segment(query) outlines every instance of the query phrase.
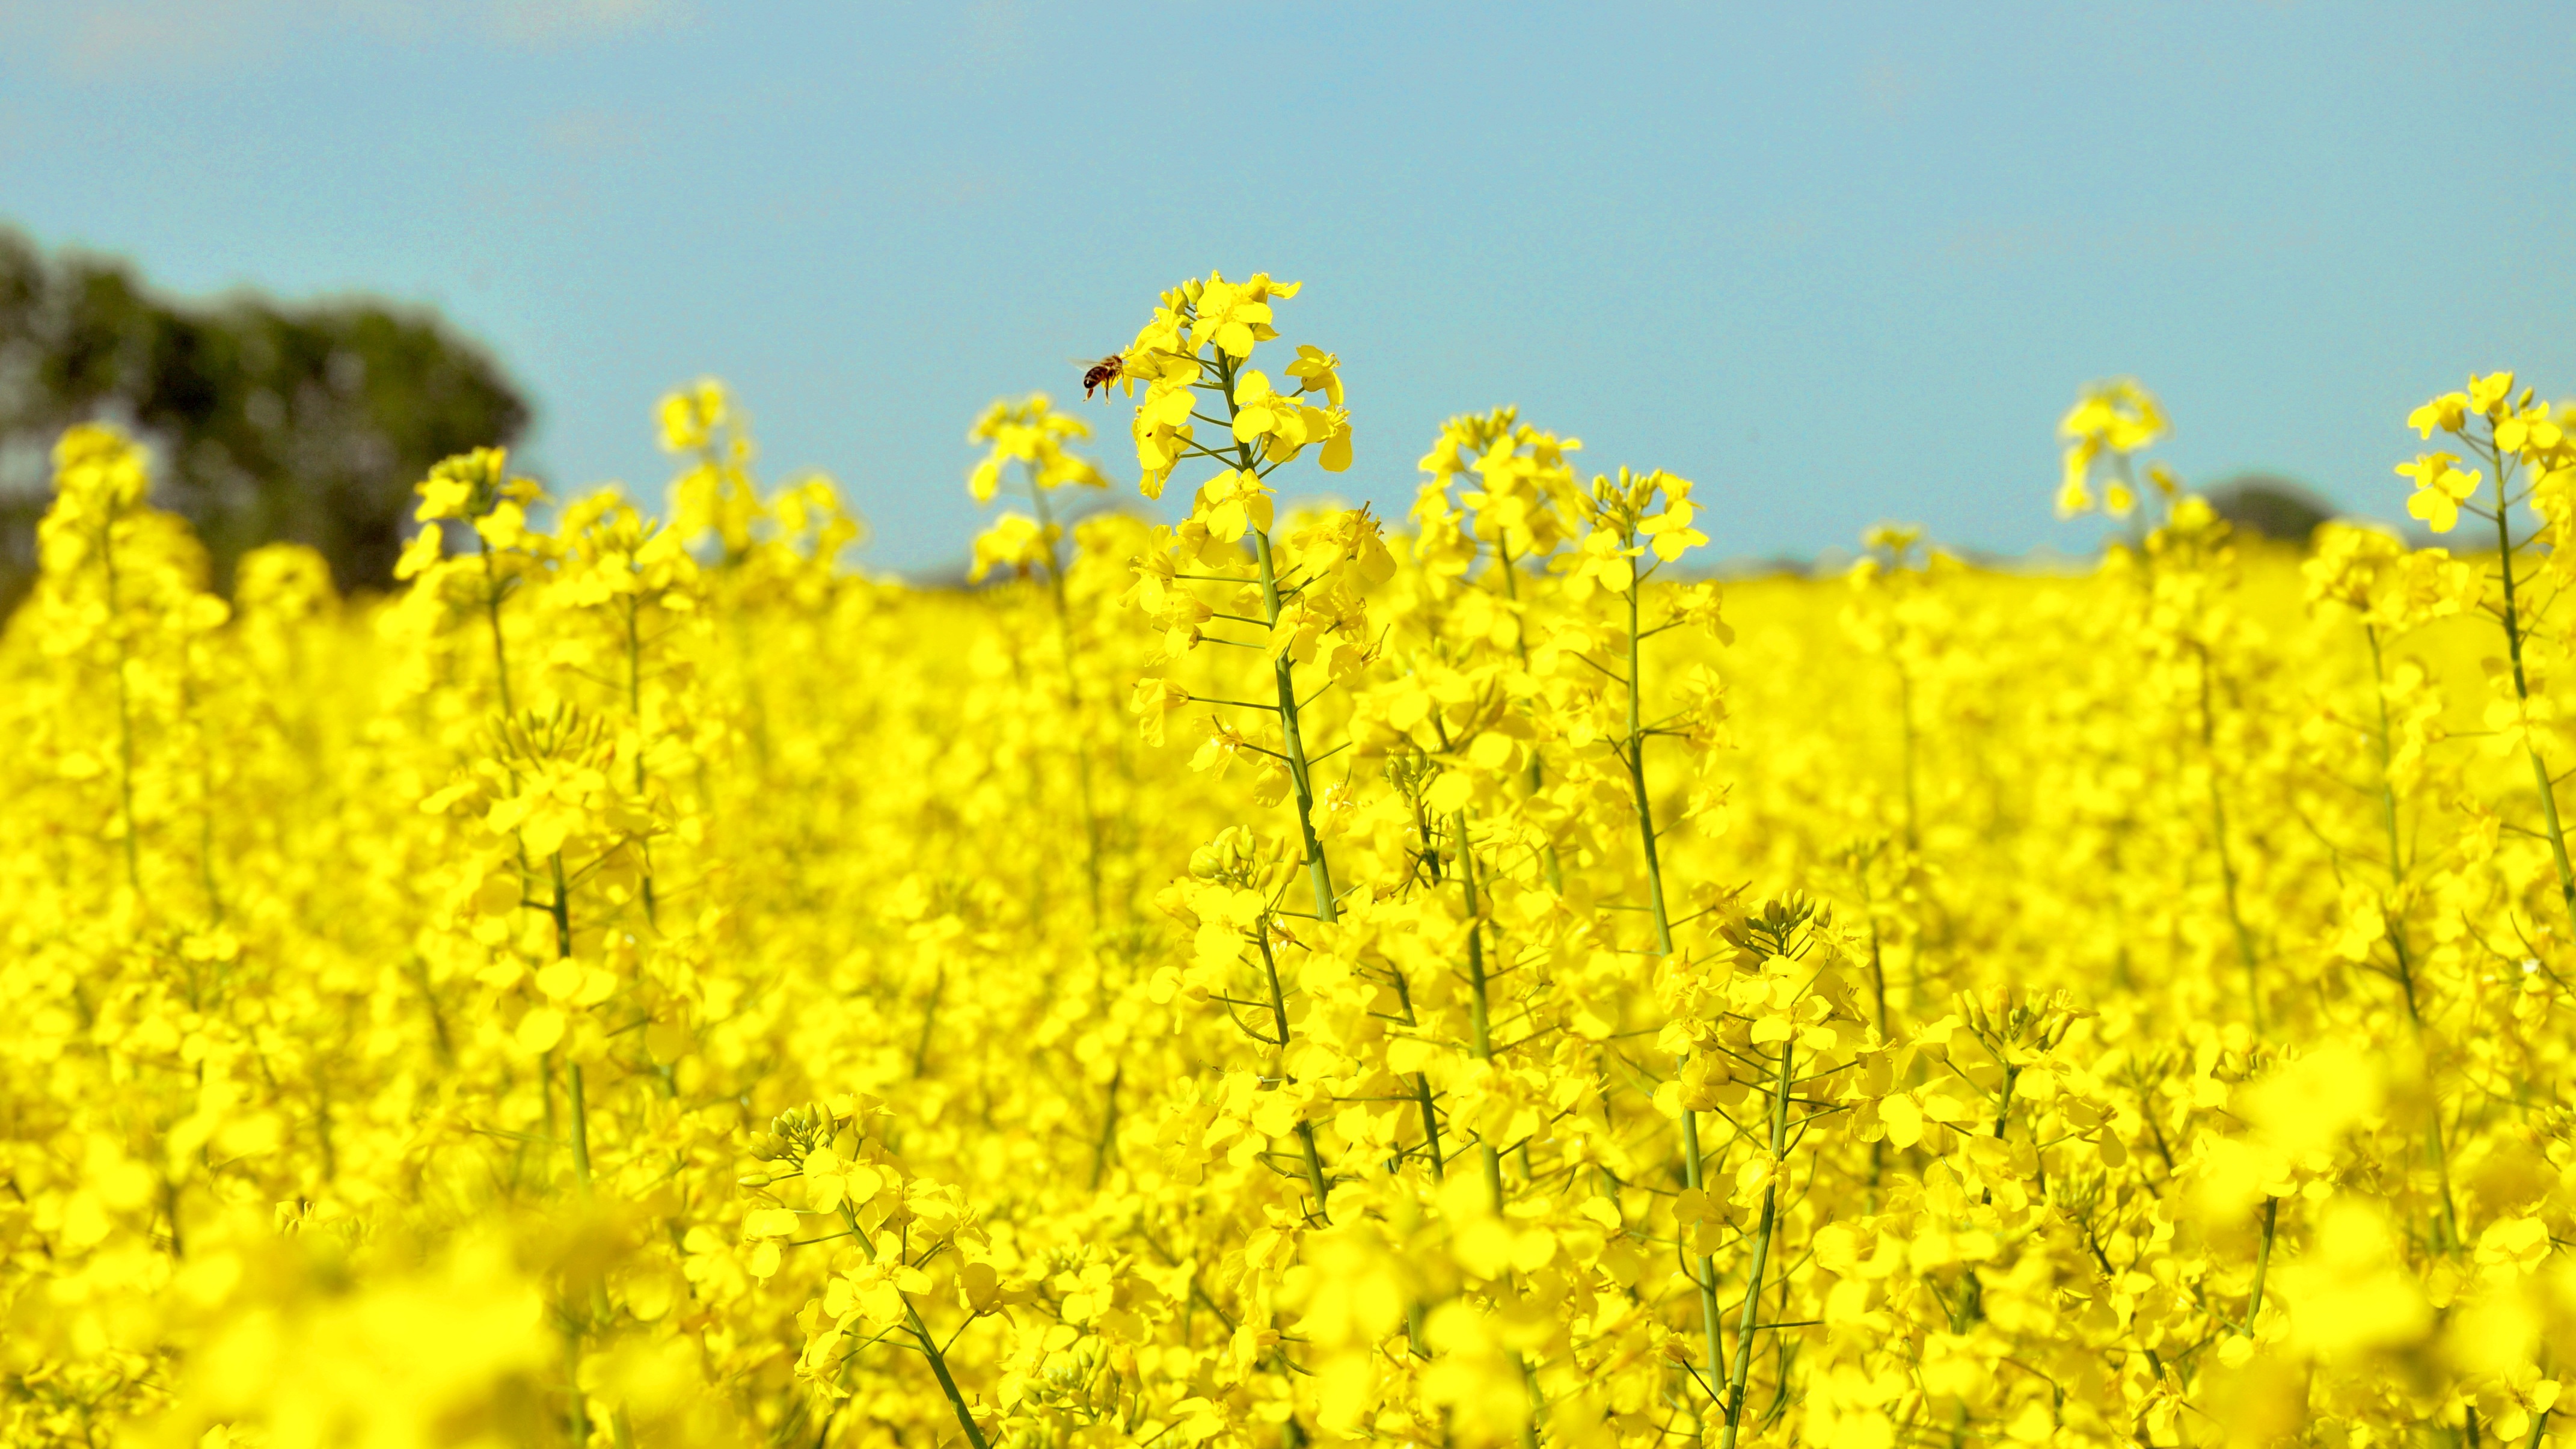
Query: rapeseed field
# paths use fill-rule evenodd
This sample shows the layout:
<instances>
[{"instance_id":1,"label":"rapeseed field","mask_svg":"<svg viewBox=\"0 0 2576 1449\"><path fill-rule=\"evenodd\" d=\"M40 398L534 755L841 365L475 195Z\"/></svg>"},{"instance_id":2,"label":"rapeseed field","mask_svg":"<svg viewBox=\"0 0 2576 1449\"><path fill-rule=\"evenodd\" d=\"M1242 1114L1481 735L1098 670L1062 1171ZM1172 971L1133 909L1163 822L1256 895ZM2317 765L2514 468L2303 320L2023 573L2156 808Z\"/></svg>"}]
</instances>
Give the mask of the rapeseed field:
<instances>
[{"instance_id":1,"label":"rapeseed field","mask_svg":"<svg viewBox=\"0 0 2576 1449\"><path fill-rule=\"evenodd\" d=\"M1258 1446L2542 1444L2562 1435L2558 1376L2576 1363L2576 1117L2567 1107L2576 899L2558 793L2576 760L2569 714L2576 418L2500 372L2426 404L2393 491L2450 549L2330 524L2306 553L2242 538L2152 455L2166 420L2134 383L2093 387L2067 417L2060 509L2118 518L2101 560L2061 576L1972 568L1904 527L1875 529L1847 577L1709 581L1726 517L1681 477L1585 467L1580 445L1504 408L1442 429L1408 517L1293 503L1398 442L1354 431L1334 356L1294 333L1290 284L1209 276L1163 295L1132 345L1094 370L1109 411L1026 397L979 419L977 589L909 588L842 565L861 526L820 478L762 485L739 405L713 382L675 392L656 421L680 472L666 500L544 496L496 451L454 458L427 477L396 597L341 600L315 554L263 549L224 599L127 438L87 426L61 439L40 584L1 642L0 1441L32 1445ZM1190 501L1169 528L1105 506L1131 463L1145 496ZM1096 455L1084 416L1131 421L1133 454Z\"/></svg>"}]
</instances>

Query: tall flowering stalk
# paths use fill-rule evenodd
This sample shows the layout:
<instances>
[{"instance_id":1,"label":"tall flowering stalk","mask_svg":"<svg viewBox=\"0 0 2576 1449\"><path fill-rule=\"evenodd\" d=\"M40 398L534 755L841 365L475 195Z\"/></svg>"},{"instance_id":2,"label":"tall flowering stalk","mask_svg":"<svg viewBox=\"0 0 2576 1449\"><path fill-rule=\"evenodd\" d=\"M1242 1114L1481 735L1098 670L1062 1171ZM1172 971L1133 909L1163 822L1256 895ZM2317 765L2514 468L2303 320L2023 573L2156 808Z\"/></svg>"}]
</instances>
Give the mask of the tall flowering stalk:
<instances>
[{"instance_id":1,"label":"tall flowering stalk","mask_svg":"<svg viewBox=\"0 0 2576 1449\"><path fill-rule=\"evenodd\" d=\"M1253 795L1264 806L1291 799L1313 919L1331 926L1342 910L1324 842L1332 827L1315 780L1312 708L1325 690L1361 671L1373 654L1363 593L1395 570L1374 518L1363 509L1326 514L1279 538L1270 477L1312 448L1322 469L1339 473L1351 462L1350 428L1333 356L1308 346L1285 369L1291 392L1249 363L1258 344L1274 338L1272 299L1293 297L1297 288L1258 274L1239 284L1215 274L1164 294L1154 316L1124 352L1123 388L1145 385L1133 422L1144 496L1158 499L1177 466L1202 460L1218 470L1196 490L1188 515L1136 563L1135 603L1165 632L1165 670L1204 642L1257 651L1267 657L1271 702L1202 696L1216 708L1249 712L1261 721L1248 732L1213 714L1194 766L1219 770L1245 754L1257 758ZM1276 1070L1285 1086L1290 1026L1276 955L1273 907L1264 906L1243 927L1259 957L1273 1028L1262 1039L1279 1054ZM1167 717L1192 703L1194 695L1167 675L1138 682L1133 702L1146 743L1161 744ZM1331 1184L1318 1156L1312 1120L1294 1123L1316 1210L1324 1212ZM1299 664L1320 666L1326 681L1313 693L1300 696ZM1213 444L1200 440L1201 428L1221 430Z\"/></svg>"},{"instance_id":2,"label":"tall flowering stalk","mask_svg":"<svg viewBox=\"0 0 2576 1449\"><path fill-rule=\"evenodd\" d=\"M2229 934L2240 967L2247 1017L2258 1032L2266 1021L2259 949L2244 910L2243 892L2224 778L2231 762L2220 742L2222 684L2217 653L2229 640L2236 619L2223 602L2235 579L2229 527L2205 498L2187 494L2179 477L2161 461L2146 466L2147 488L2136 481L2138 455L2171 432L2169 421L2156 397L2132 378L2090 385L2059 426L2066 443L2058 508L2061 518L2088 512L2097 506L2091 487L2100 482L2102 512L2130 523L2136 554L2115 548L2111 558L2125 569L2134 558L2145 595L2135 636L2153 661L2186 660L2189 670L2166 685L2189 716L2203 778L2209 845L2216 863Z\"/></svg>"},{"instance_id":3,"label":"tall flowering stalk","mask_svg":"<svg viewBox=\"0 0 2576 1449\"><path fill-rule=\"evenodd\" d=\"M1126 352L1122 387L1146 384L1133 426L1146 498L1159 498L1176 466L1198 459L1220 470L1199 488L1167 548L1140 563L1137 603L1166 630L1168 655L1178 656L1206 640L1255 648L1269 655L1274 704L1230 703L1271 715L1281 746L1261 752L1276 765L1294 805L1316 915L1329 923L1340 910L1321 836L1305 720L1313 699L1300 697L1295 680L1299 662L1321 664L1329 681L1347 678L1369 655L1360 591L1393 570L1366 512L1348 512L1303 532L1293 558L1274 540L1275 504L1269 477L1311 448L1327 473L1346 470L1352 457L1350 428L1333 355L1303 346L1284 374L1298 385L1289 393L1249 363L1256 345L1277 336L1270 299L1294 297L1298 285L1274 283L1264 273L1238 284L1213 275L1169 292ZM1159 718L1187 701L1166 682L1139 686L1138 711L1158 733ZM1180 584L1236 584L1223 610ZM1203 632L1202 626L1222 623L1250 628L1264 637L1249 641ZM1197 436L1202 426L1223 430L1213 447Z\"/></svg>"},{"instance_id":4,"label":"tall flowering stalk","mask_svg":"<svg viewBox=\"0 0 2576 1449\"><path fill-rule=\"evenodd\" d=\"M2463 512L2491 523L2495 531L2497 596L2481 605L2495 620L2507 645L2502 667L2491 671L2501 694L2486 713L2502 748L2518 748L2527 759L2564 911L2576 928L2576 866L2571 866L2553 775L2544 755L2543 740L2553 717L2536 682L2535 633L2562 592L2566 567L2552 550L2546 563L2534 567L2544 530L2517 531L2515 511L2527 505L2543 517L2552 541L2569 521L2569 493L2576 492L2576 445L2558 411L2523 388L2517 395L2513 373L2499 372L2471 378L2467 391L2445 393L2413 411L2408 421L2422 438L2444 432L2486 465L2484 470L2462 470L2457 454L2426 452L2395 470L2414 484L2407 511L2438 534L2452 531ZM2482 471L2492 485L2481 499Z\"/></svg>"}]
</instances>

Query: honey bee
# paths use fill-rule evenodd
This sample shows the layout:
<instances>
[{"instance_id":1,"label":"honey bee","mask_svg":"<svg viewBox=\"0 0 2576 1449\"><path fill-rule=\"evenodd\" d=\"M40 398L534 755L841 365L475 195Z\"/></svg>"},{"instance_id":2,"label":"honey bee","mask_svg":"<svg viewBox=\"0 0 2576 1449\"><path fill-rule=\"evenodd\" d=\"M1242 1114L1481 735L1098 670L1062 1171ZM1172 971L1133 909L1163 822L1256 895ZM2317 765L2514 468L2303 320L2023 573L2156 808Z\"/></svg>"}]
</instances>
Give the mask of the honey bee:
<instances>
[{"instance_id":1,"label":"honey bee","mask_svg":"<svg viewBox=\"0 0 2576 1449\"><path fill-rule=\"evenodd\" d=\"M1095 389L1105 393L1123 374L1123 361L1120 355L1114 353L1088 364L1082 378L1086 400L1093 396Z\"/></svg>"}]
</instances>

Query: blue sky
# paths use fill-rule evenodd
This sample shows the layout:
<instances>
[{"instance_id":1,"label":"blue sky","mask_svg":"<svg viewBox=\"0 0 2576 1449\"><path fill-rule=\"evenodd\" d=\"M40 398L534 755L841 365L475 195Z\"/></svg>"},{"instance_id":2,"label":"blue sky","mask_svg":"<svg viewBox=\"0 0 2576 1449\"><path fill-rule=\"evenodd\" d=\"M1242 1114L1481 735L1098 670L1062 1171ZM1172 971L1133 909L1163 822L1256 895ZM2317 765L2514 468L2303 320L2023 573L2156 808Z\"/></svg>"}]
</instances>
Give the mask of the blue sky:
<instances>
[{"instance_id":1,"label":"blue sky","mask_svg":"<svg viewBox=\"0 0 2576 1449\"><path fill-rule=\"evenodd\" d=\"M174 291L371 292L435 305L494 347L541 408L530 455L559 486L620 478L656 495L668 472L647 427L656 394L703 371L731 380L752 411L768 471L825 468L874 523L874 564L925 569L963 558L974 526L964 428L989 398L1039 387L1078 401L1076 358L1122 345L1163 287L1211 268L1303 279L1283 330L1341 353L1360 446L1339 490L1400 512L1439 419L1504 402L1585 443L1590 466L1657 465L1697 480L1720 552L1814 554L1890 517L1973 547L2083 546L2096 530L2051 519L2055 420L2087 378L2134 373L2162 394L2178 426L2163 455L2196 480L2257 468L2296 474L2357 512L2398 513L2405 409L2471 371L2511 365L2554 395L2576 395L2576 30L2555 4L1703 5L728 4L675 0L0 0L0 213L44 242L121 253ZM1104 460L1132 479L1122 411L1095 408Z\"/></svg>"}]
</instances>

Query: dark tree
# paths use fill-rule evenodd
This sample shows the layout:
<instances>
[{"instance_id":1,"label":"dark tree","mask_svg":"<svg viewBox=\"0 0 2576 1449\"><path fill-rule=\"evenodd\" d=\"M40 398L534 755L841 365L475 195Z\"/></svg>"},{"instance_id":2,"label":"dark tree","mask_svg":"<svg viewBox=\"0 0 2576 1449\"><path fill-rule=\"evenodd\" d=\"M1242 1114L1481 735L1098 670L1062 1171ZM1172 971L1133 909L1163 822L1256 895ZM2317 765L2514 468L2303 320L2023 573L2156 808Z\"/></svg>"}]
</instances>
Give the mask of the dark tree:
<instances>
[{"instance_id":1,"label":"dark tree","mask_svg":"<svg viewBox=\"0 0 2576 1449\"><path fill-rule=\"evenodd\" d=\"M2265 474L2241 474L2211 487L2206 494L2214 510L2240 531L2305 546L2318 526L2337 516L2333 505L2304 485L2288 478Z\"/></svg>"},{"instance_id":2,"label":"dark tree","mask_svg":"<svg viewBox=\"0 0 2576 1449\"><path fill-rule=\"evenodd\" d=\"M471 447L514 442L527 426L530 408L493 360L430 313L358 298L287 305L245 294L196 305L153 295L119 262L72 255L48 259L22 238L0 230L0 576L0 588L14 596L33 564L33 525L46 503L50 445L65 426L92 419L134 428L156 452L155 502L189 517L208 546L222 588L240 554L266 541L292 540L321 550L343 589L388 587L408 521L414 484L437 459Z\"/></svg>"}]
</instances>

